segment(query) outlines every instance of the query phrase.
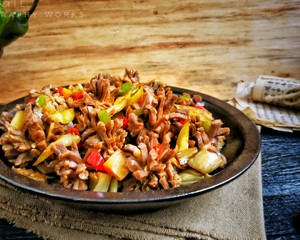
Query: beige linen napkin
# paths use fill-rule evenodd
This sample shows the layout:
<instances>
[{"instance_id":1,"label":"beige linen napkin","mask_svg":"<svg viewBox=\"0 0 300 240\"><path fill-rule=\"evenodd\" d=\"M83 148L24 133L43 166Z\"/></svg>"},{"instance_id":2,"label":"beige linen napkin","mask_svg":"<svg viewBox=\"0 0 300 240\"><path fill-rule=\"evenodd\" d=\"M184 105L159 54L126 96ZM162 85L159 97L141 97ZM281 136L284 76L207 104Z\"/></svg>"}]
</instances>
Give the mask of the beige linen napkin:
<instances>
[{"instance_id":1,"label":"beige linen napkin","mask_svg":"<svg viewBox=\"0 0 300 240\"><path fill-rule=\"evenodd\" d=\"M65 240L84 239L108 239L117 238L142 240L165 239L185 239L189 238L198 239L265 239L261 182L261 155L253 165L244 175L222 187L199 196L188 199L180 204L156 211L131 215L121 215L104 213L93 210L83 210L57 204L52 200L20 191L0 181L0 217L8 220L17 226L36 233L46 239L61 239Z\"/></svg>"}]
</instances>

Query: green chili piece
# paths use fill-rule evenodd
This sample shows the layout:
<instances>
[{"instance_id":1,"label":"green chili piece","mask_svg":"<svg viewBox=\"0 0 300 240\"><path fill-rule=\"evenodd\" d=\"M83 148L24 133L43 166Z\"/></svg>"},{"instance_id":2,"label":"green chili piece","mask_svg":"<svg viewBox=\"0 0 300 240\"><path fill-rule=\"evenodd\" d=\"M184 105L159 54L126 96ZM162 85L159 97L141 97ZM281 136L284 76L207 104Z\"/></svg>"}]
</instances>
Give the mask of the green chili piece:
<instances>
[{"instance_id":1,"label":"green chili piece","mask_svg":"<svg viewBox=\"0 0 300 240\"><path fill-rule=\"evenodd\" d=\"M36 101L36 103L37 103L39 107L43 107L46 103L46 99L45 99L44 95L39 95Z\"/></svg>"},{"instance_id":2,"label":"green chili piece","mask_svg":"<svg viewBox=\"0 0 300 240\"><path fill-rule=\"evenodd\" d=\"M183 93L179 98L186 101L191 101L191 97L190 94L186 93Z\"/></svg>"},{"instance_id":3,"label":"green chili piece","mask_svg":"<svg viewBox=\"0 0 300 240\"><path fill-rule=\"evenodd\" d=\"M98 113L99 120L105 124L109 122L111 119L107 111L105 110L103 110Z\"/></svg>"},{"instance_id":4,"label":"green chili piece","mask_svg":"<svg viewBox=\"0 0 300 240\"><path fill-rule=\"evenodd\" d=\"M133 87L133 84L129 83L125 83L121 85L121 89L119 93L119 95L124 95L130 91Z\"/></svg>"},{"instance_id":5,"label":"green chili piece","mask_svg":"<svg viewBox=\"0 0 300 240\"><path fill-rule=\"evenodd\" d=\"M11 43L16 40L16 39L25 35L28 30L28 20L35 10L38 4L39 0L34 0L34 1L29 11L25 13L17 11L5 12L5 11L2 4L4 0L0 0L0 56L1 56L3 52L3 48Z\"/></svg>"}]
</instances>

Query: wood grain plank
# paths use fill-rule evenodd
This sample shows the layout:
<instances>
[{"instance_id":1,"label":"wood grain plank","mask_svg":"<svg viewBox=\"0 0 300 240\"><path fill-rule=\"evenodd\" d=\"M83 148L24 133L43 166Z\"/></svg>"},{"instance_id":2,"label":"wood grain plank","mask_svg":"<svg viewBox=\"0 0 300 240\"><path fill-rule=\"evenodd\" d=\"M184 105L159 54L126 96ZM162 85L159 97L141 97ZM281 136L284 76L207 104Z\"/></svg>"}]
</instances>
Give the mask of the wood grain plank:
<instances>
[{"instance_id":1,"label":"wood grain plank","mask_svg":"<svg viewBox=\"0 0 300 240\"><path fill-rule=\"evenodd\" d=\"M209 1L159 1L155 0L147 1L91 1L58 1L40 1L36 14L30 20L30 29L26 36L6 48L0 63L0 102L4 103L25 95L33 87L38 88L50 84L54 85L69 84L86 81L100 72L122 75L124 68L133 68L139 71L143 81L154 79L163 81L168 84L201 91L225 100L233 96L236 83L242 80L253 81L261 74L268 74L300 78L300 21L298 21L300 13L300 0L279 0L269 1L256 0L250 1L217 0ZM31 0L17 1L6 1L7 9L15 7L26 10L30 6Z\"/></svg>"}]
</instances>

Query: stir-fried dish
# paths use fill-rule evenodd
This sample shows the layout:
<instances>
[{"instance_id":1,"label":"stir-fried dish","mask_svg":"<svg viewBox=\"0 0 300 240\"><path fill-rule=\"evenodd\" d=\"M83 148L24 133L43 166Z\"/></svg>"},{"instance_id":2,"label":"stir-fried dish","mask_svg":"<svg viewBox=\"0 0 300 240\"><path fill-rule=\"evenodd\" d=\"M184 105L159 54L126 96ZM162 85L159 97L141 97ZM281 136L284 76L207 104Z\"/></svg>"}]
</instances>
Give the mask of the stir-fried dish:
<instances>
[{"instance_id":1,"label":"stir-fried dish","mask_svg":"<svg viewBox=\"0 0 300 240\"><path fill-rule=\"evenodd\" d=\"M38 91L33 89L22 104L17 104L13 110L3 113L0 122L2 134L0 141L5 158L16 172L35 180L63 186L70 189L105 192L151 191L151 190L175 188L205 179L214 171L226 165L226 159L221 152L223 147L230 132L230 128L224 127L221 119L215 119L205 106L200 95L191 96L189 93L175 94L171 88L157 81L141 82L137 71L126 69L124 76L119 77L106 74L100 74L93 78L88 83L61 87L45 87Z\"/></svg>"}]
</instances>

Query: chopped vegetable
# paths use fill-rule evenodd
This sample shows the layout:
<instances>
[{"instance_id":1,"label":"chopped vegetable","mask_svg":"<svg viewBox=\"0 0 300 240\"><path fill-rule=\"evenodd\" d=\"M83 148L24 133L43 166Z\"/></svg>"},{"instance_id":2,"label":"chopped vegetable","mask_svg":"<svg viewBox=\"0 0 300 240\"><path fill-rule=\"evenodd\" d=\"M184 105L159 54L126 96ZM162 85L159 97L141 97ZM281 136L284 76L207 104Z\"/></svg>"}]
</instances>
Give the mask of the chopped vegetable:
<instances>
[{"instance_id":1,"label":"chopped vegetable","mask_svg":"<svg viewBox=\"0 0 300 240\"><path fill-rule=\"evenodd\" d=\"M112 176L106 173L98 172L97 173L97 182L92 190L92 191L97 192L108 192L110 185L112 177Z\"/></svg>"},{"instance_id":2,"label":"chopped vegetable","mask_svg":"<svg viewBox=\"0 0 300 240\"><path fill-rule=\"evenodd\" d=\"M88 153L86 159L86 163L87 163L93 167L91 168L93 168L98 171L105 171L103 165L105 161L103 157L100 154L97 149L94 148Z\"/></svg>"},{"instance_id":3,"label":"chopped vegetable","mask_svg":"<svg viewBox=\"0 0 300 240\"><path fill-rule=\"evenodd\" d=\"M60 85L58 88L57 86L57 91L61 97L62 95L63 97L63 89Z\"/></svg>"},{"instance_id":4,"label":"chopped vegetable","mask_svg":"<svg viewBox=\"0 0 300 240\"><path fill-rule=\"evenodd\" d=\"M105 124L108 123L111 119L108 112L105 110L103 110L98 113L99 120Z\"/></svg>"},{"instance_id":5,"label":"chopped vegetable","mask_svg":"<svg viewBox=\"0 0 300 240\"><path fill-rule=\"evenodd\" d=\"M28 22L30 17L34 12L38 4L39 0L35 0L32 4L30 9L26 12L22 12L13 10L13 11L6 12L4 8L3 0L1 0L0 3L0 57L2 56L3 52L3 48L10 44L20 37L24 36L28 30L29 26ZM8 5L9 7L9 2Z\"/></svg>"},{"instance_id":6,"label":"chopped vegetable","mask_svg":"<svg viewBox=\"0 0 300 240\"><path fill-rule=\"evenodd\" d=\"M222 150L222 154L225 156L228 161L229 161L235 157L242 144L241 140L238 138L236 138L226 145L225 146Z\"/></svg>"},{"instance_id":7,"label":"chopped vegetable","mask_svg":"<svg viewBox=\"0 0 300 240\"><path fill-rule=\"evenodd\" d=\"M124 117L122 117L118 118L122 121L122 127L123 129L127 129L128 125L128 118Z\"/></svg>"},{"instance_id":8,"label":"chopped vegetable","mask_svg":"<svg viewBox=\"0 0 300 240\"><path fill-rule=\"evenodd\" d=\"M57 159L54 160L49 163L45 162L44 162L36 166L36 169L43 174L47 174L55 172L54 169L55 165L60 161Z\"/></svg>"},{"instance_id":9,"label":"chopped vegetable","mask_svg":"<svg viewBox=\"0 0 300 240\"><path fill-rule=\"evenodd\" d=\"M107 108L107 112L111 114L115 114L120 112L127 106L130 96L130 92L131 94L130 90L128 93L122 96L118 97L115 101L113 106L108 109Z\"/></svg>"},{"instance_id":10,"label":"chopped vegetable","mask_svg":"<svg viewBox=\"0 0 300 240\"><path fill-rule=\"evenodd\" d=\"M47 139L46 137L47 141L49 141L53 138L55 137L55 132L54 131L56 123L54 122L52 122L49 127L48 134L47 135Z\"/></svg>"},{"instance_id":11,"label":"chopped vegetable","mask_svg":"<svg viewBox=\"0 0 300 240\"><path fill-rule=\"evenodd\" d=\"M64 87L59 86L58 88L57 86L57 92L58 92L60 96L64 97L65 99L69 98L72 94L73 93L72 90L69 89Z\"/></svg>"},{"instance_id":12,"label":"chopped vegetable","mask_svg":"<svg viewBox=\"0 0 300 240\"><path fill-rule=\"evenodd\" d=\"M112 177L110 184L109 191L110 192L118 192L118 180L116 178Z\"/></svg>"},{"instance_id":13,"label":"chopped vegetable","mask_svg":"<svg viewBox=\"0 0 300 240\"><path fill-rule=\"evenodd\" d=\"M66 88L62 88L62 92L63 96L66 100L68 98L72 95L72 91L70 89Z\"/></svg>"},{"instance_id":14,"label":"chopped vegetable","mask_svg":"<svg viewBox=\"0 0 300 240\"><path fill-rule=\"evenodd\" d=\"M186 101L191 101L191 97L189 93L184 93L178 98Z\"/></svg>"},{"instance_id":15,"label":"chopped vegetable","mask_svg":"<svg viewBox=\"0 0 300 240\"><path fill-rule=\"evenodd\" d=\"M90 172L89 177L89 190L90 190L92 191L95 187L98 181L98 179L97 172Z\"/></svg>"},{"instance_id":16,"label":"chopped vegetable","mask_svg":"<svg viewBox=\"0 0 300 240\"><path fill-rule=\"evenodd\" d=\"M187 122L186 121L185 119L182 119L178 122L181 122L179 123L183 125Z\"/></svg>"},{"instance_id":17,"label":"chopped vegetable","mask_svg":"<svg viewBox=\"0 0 300 240\"><path fill-rule=\"evenodd\" d=\"M76 92L72 94L72 98L75 100L79 100L83 98L83 92Z\"/></svg>"},{"instance_id":18,"label":"chopped vegetable","mask_svg":"<svg viewBox=\"0 0 300 240\"><path fill-rule=\"evenodd\" d=\"M189 145L188 140L189 142L189 127L190 123L188 122L186 122L182 127L179 133L176 143L177 147L178 147L178 151L182 151L183 150L188 149Z\"/></svg>"},{"instance_id":19,"label":"chopped vegetable","mask_svg":"<svg viewBox=\"0 0 300 240\"><path fill-rule=\"evenodd\" d=\"M106 172L113 176L118 180L120 181L124 179L128 174L129 173L129 169L126 166L126 158L125 154L122 150L118 150L116 151L115 151L103 165Z\"/></svg>"},{"instance_id":20,"label":"chopped vegetable","mask_svg":"<svg viewBox=\"0 0 300 240\"><path fill-rule=\"evenodd\" d=\"M185 166L187 165L189 159L191 159L198 151L199 150L195 147L193 147L191 148L184 149L182 150L177 152L177 155L180 165Z\"/></svg>"},{"instance_id":21,"label":"chopped vegetable","mask_svg":"<svg viewBox=\"0 0 300 240\"><path fill-rule=\"evenodd\" d=\"M12 167L12 169L16 172L20 174L36 181L45 182L47 182L47 179L45 175L33 170L34 169L28 169Z\"/></svg>"},{"instance_id":22,"label":"chopped vegetable","mask_svg":"<svg viewBox=\"0 0 300 240\"><path fill-rule=\"evenodd\" d=\"M204 148L193 157L195 158L193 158L188 161L188 165L192 168L197 170L204 174L207 174L215 170L223 165L224 165L224 158L221 154L219 155L213 152L209 152L208 150Z\"/></svg>"},{"instance_id":23,"label":"chopped vegetable","mask_svg":"<svg viewBox=\"0 0 300 240\"><path fill-rule=\"evenodd\" d=\"M127 83L122 84L121 87L119 94L120 95L124 95L130 91L133 87L133 84L131 83L125 82Z\"/></svg>"},{"instance_id":24,"label":"chopped vegetable","mask_svg":"<svg viewBox=\"0 0 300 240\"><path fill-rule=\"evenodd\" d=\"M213 119L212 113L210 112L206 109L204 107L200 109L195 107L182 105L175 105L177 109L184 109L189 111L189 114L191 118L196 118L194 117L199 116L200 118L201 123L205 131L207 132L211 125L211 123Z\"/></svg>"},{"instance_id":25,"label":"chopped vegetable","mask_svg":"<svg viewBox=\"0 0 300 240\"><path fill-rule=\"evenodd\" d=\"M118 180L110 175L106 173L100 172L94 172L90 174L90 181L89 188L91 191L98 192L117 192L118 190Z\"/></svg>"},{"instance_id":26,"label":"chopped vegetable","mask_svg":"<svg viewBox=\"0 0 300 240\"><path fill-rule=\"evenodd\" d=\"M144 89L145 88L141 87L130 97L128 104L129 105L134 105L132 104L136 103L143 97Z\"/></svg>"},{"instance_id":27,"label":"chopped vegetable","mask_svg":"<svg viewBox=\"0 0 300 240\"><path fill-rule=\"evenodd\" d=\"M177 158L173 157L170 159L170 160L173 165L177 167L177 168L183 170L181 169L186 169L187 165L181 165Z\"/></svg>"},{"instance_id":28,"label":"chopped vegetable","mask_svg":"<svg viewBox=\"0 0 300 240\"><path fill-rule=\"evenodd\" d=\"M80 134L79 130L73 127L69 128L66 132L68 134L73 134L79 136L80 136Z\"/></svg>"},{"instance_id":29,"label":"chopped vegetable","mask_svg":"<svg viewBox=\"0 0 300 240\"><path fill-rule=\"evenodd\" d=\"M27 103L33 103L37 100L35 98L31 98L27 100Z\"/></svg>"},{"instance_id":30,"label":"chopped vegetable","mask_svg":"<svg viewBox=\"0 0 300 240\"><path fill-rule=\"evenodd\" d=\"M75 117L75 113L73 108L68 108L70 109L66 109L62 111L58 111L54 113L51 115L53 120L54 121L58 123L67 124L71 122L72 122Z\"/></svg>"},{"instance_id":31,"label":"chopped vegetable","mask_svg":"<svg viewBox=\"0 0 300 240\"><path fill-rule=\"evenodd\" d=\"M36 102L38 107L39 106L42 110L43 112L47 112L46 111L52 114L56 112L57 111L53 103L53 102L49 96L45 95L41 95L41 99L42 105L39 105L38 101L39 99L39 97L38 97Z\"/></svg>"},{"instance_id":32,"label":"chopped vegetable","mask_svg":"<svg viewBox=\"0 0 300 240\"><path fill-rule=\"evenodd\" d=\"M218 147L219 150L223 149L223 148L225 144L226 138L225 136L219 136L215 139L217 139Z\"/></svg>"},{"instance_id":33,"label":"chopped vegetable","mask_svg":"<svg viewBox=\"0 0 300 240\"><path fill-rule=\"evenodd\" d=\"M70 134L66 134L64 135L63 135L55 141L53 142L45 149L34 163L33 166L35 166L39 164L45 160L54 153L52 151L51 149L54 145L62 143L63 145L67 147L71 146L74 141L77 145L80 141L80 137L76 135Z\"/></svg>"},{"instance_id":34,"label":"chopped vegetable","mask_svg":"<svg viewBox=\"0 0 300 240\"><path fill-rule=\"evenodd\" d=\"M202 110L205 109L203 105L203 103L202 105L199 101L196 105L195 103L195 107Z\"/></svg>"},{"instance_id":35,"label":"chopped vegetable","mask_svg":"<svg viewBox=\"0 0 300 240\"><path fill-rule=\"evenodd\" d=\"M24 111L18 111L14 116L11 122L11 126L12 126L17 130L21 130L24 126L26 122L26 115Z\"/></svg>"},{"instance_id":36,"label":"chopped vegetable","mask_svg":"<svg viewBox=\"0 0 300 240\"><path fill-rule=\"evenodd\" d=\"M189 168L189 169L184 170L179 173L180 179L181 177L181 182L183 186L191 184L199 181L205 178L206 176L199 172L199 171L192 169Z\"/></svg>"},{"instance_id":37,"label":"chopped vegetable","mask_svg":"<svg viewBox=\"0 0 300 240\"><path fill-rule=\"evenodd\" d=\"M44 95L39 95L37 99L36 98L36 102L39 107L43 107L46 103L46 99Z\"/></svg>"}]
</instances>

